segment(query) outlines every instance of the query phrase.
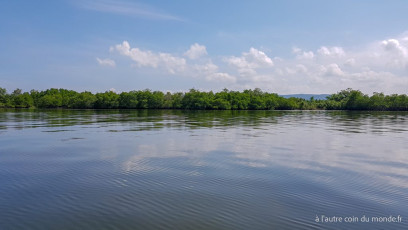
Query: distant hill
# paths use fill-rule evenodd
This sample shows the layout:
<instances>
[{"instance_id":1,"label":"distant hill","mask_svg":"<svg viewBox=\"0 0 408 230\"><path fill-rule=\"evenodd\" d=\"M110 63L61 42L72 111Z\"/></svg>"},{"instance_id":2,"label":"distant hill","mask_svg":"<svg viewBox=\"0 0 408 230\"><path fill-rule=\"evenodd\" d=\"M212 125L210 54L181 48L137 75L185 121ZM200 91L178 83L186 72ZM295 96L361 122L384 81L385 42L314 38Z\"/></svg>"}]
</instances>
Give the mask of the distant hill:
<instances>
[{"instance_id":1,"label":"distant hill","mask_svg":"<svg viewBox=\"0 0 408 230\"><path fill-rule=\"evenodd\" d=\"M330 96L330 94L291 94L287 95L279 95L285 98L289 98L293 97L298 98L302 98L308 100L310 100L311 97L314 97L315 100L325 100L327 96Z\"/></svg>"}]
</instances>

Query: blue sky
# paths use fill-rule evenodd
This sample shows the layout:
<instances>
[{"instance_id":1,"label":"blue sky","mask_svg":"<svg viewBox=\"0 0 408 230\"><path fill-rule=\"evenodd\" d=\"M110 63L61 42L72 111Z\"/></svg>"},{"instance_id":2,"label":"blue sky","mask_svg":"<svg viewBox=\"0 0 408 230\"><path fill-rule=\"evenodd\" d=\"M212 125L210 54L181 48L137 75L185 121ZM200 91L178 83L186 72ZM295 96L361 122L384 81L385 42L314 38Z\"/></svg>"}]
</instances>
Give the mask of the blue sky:
<instances>
[{"instance_id":1,"label":"blue sky","mask_svg":"<svg viewBox=\"0 0 408 230\"><path fill-rule=\"evenodd\" d=\"M408 1L343 0L277 1L266 0L252 1L233 1L215 0L187 1L76 0L10 1L2 0L0 4L0 86L11 91L17 87L27 91L31 89L63 88L101 92L112 89L123 91L146 89L169 91L185 91L191 88L217 91L224 88L239 90L258 87L266 91L281 93L333 93L350 87L365 92L408 93Z\"/></svg>"}]
</instances>

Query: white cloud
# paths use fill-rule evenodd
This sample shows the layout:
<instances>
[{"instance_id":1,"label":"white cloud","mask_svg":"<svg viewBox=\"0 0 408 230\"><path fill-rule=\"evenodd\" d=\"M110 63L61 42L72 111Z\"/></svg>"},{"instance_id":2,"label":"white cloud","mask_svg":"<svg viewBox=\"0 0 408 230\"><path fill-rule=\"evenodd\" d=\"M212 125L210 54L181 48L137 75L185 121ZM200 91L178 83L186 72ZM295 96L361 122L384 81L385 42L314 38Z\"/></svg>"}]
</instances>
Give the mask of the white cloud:
<instances>
[{"instance_id":1,"label":"white cloud","mask_svg":"<svg viewBox=\"0 0 408 230\"><path fill-rule=\"evenodd\" d=\"M406 49L400 45L399 41L395 39L389 39L381 42L382 45L386 51L393 52L397 52L399 54L403 54L401 55L406 56Z\"/></svg>"},{"instance_id":2,"label":"white cloud","mask_svg":"<svg viewBox=\"0 0 408 230\"><path fill-rule=\"evenodd\" d=\"M194 67L193 67L197 72L212 73L218 71L218 66L212 63L213 62L208 62L208 63L201 65L194 65Z\"/></svg>"},{"instance_id":3,"label":"white cloud","mask_svg":"<svg viewBox=\"0 0 408 230\"><path fill-rule=\"evenodd\" d=\"M274 64L273 62L265 53L254 48L250 48L250 49L249 53L244 53L245 59L252 63L256 65L256 67L264 67L273 66Z\"/></svg>"},{"instance_id":4,"label":"white cloud","mask_svg":"<svg viewBox=\"0 0 408 230\"><path fill-rule=\"evenodd\" d=\"M115 67L116 65L115 61L111 59L104 59L96 58L97 61L99 65L104 66Z\"/></svg>"},{"instance_id":5,"label":"white cloud","mask_svg":"<svg viewBox=\"0 0 408 230\"><path fill-rule=\"evenodd\" d=\"M283 68L285 69L285 73L291 75L296 74L296 70L292 68L288 67Z\"/></svg>"},{"instance_id":6,"label":"white cloud","mask_svg":"<svg viewBox=\"0 0 408 230\"><path fill-rule=\"evenodd\" d=\"M344 74L344 73L338 65L334 63L333 63L326 66L321 66L321 69L324 75L329 76L343 76Z\"/></svg>"},{"instance_id":7,"label":"white cloud","mask_svg":"<svg viewBox=\"0 0 408 230\"><path fill-rule=\"evenodd\" d=\"M311 51L304 51L301 49L297 47L292 47L292 53L296 54L296 58L299 59L313 59L314 57L314 53Z\"/></svg>"},{"instance_id":8,"label":"white cloud","mask_svg":"<svg viewBox=\"0 0 408 230\"><path fill-rule=\"evenodd\" d=\"M296 47L292 47L292 53L297 54L299 54L302 50L300 48Z\"/></svg>"},{"instance_id":9,"label":"white cloud","mask_svg":"<svg viewBox=\"0 0 408 230\"><path fill-rule=\"evenodd\" d=\"M314 54L312 51L304 51L301 49L297 47L292 47L292 53L295 54L296 54L296 58L299 59L313 59L315 55Z\"/></svg>"},{"instance_id":10,"label":"white cloud","mask_svg":"<svg viewBox=\"0 0 408 230\"><path fill-rule=\"evenodd\" d=\"M78 0L74 2L78 7L88 10L116 14L133 17L136 17L153 20L166 20L183 21L181 18L165 13L148 5L129 1L117 0Z\"/></svg>"},{"instance_id":11,"label":"white cloud","mask_svg":"<svg viewBox=\"0 0 408 230\"><path fill-rule=\"evenodd\" d=\"M250 68L250 63L247 62L244 57L239 57L231 56L233 57L225 58L224 60L231 65L232 65L240 69L246 68Z\"/></svg>"},{"instance_id":12,"label":"white cloud","mask_svg":"<svg viewBox=\"0 0 408 230\"><path fill-rule=\"evenodd\" d=\"M213 61L210 61L204 64L197 64L192 67L193 76L194 75L199 77L201 76L205 76L206 81L217 81L222 82L235 83L237 78L227 73L225 73L219 72L219 67L216 65L211 62Z\"/></svg>"},{"instance_id":13,"label":"white cloud","mask_svg":"<svg viewBox=\"0 0 408 230\"><path fill-rule=\"evenodd\" d=\"M300 59L313 59L314 57L314 53L311 51L305 52L307 51L303 51L302 53L297 55L297 58Z\"/></svg>"},{"instance_id":14,"label":"white cloud","mask_svg":"<svg viewBox=\"0 0 408 230\"><path fill-rule=\"evenodd\" d=\"M139 67L151 67L155 68L162 67L166 69L169 73L174 74L178 72L183 72L186 67L186 60L183 58L177 57L167 53L155 53L151 51L143 51L138 48L130 48L130 44L126 41L122 43L110 48L112 49L109 50L118 52L122 55L127 56L133 60Z\"/></svg>"},{"instance_id":15,"label":"white cloud","mask_svg":"<svg viewBox=\"0 0 408 230\"><path fill-rule=\"evenodd\" d=\"M205 45L193 44L187 52L179 54L173 54L149 51L138 48L131 48L128 42L124 42L111 48L111 50L130 58L138 67L153 68L162 73L171 73L179 76L208 81L217 82L230 89L239 90L247 88L260 88L280 93L329 93L348 88L360 89L365 92L405 93L408 86L408 33L399 37L376 41L356 49L349 50L343 47L335 46L322 46L312 51L305 51L297 47L292 48L293 57L289 58L276 57L272 58L260 50L252 48L238 56L222 56L213 60L208 54ZM221 85L212 85L216 87Z\"/></svg>"},{"instance_id":16,"label":"white cloud","mask_svg":"<svg viewBox=\"0 0 408 230\"><path fill-rule=\"evenodd\" d=\"M295 54L295 58L283 60L275 63L276 71L269 74L275 80L274 84L279 84L279 88L288 93L305 92L316 93L335 92L349 87L362 90L368 93L375 91L389 93L407 93L404 89L408 88L408 57L407 50L408 44L407 33L404 36L371 43L354 50L346 51L346 48L335 46L322 46L316 50L316 54L315 58L306 58L305 51L297 47L292 47L292 53ZM268 86L273 87L272 83L263 82L265 88ZM259 86L254 83L251 85Z\"/></svg>"},{"instance_id":17,"label":"white cloud","mask_svg":"<svg viewBox=\"0 0 408 230\"><path fill-rule=\"evenodd\" d=\"M159 56L160 59L163 64L168 71L172 74L174 74L178 72L184 72L184 71L186 67L186 60L183 58L176 57L171 55L172 54L164 53L160 53Z\"/></svg>"},{"instance_id":18,"label":"white cloud","mask_svg":"<svg viewBox=\"0 0 408 230\"><path fill-rule=\"evenodd\" d=\"M301 73L307 73L308 70L306 66L301 64L297 64L299 65L296 65L296 72Z\"/></svg>"},{"instance_id":19,"label":"white cloud","mask_svg":"<svg viewBox=\"0 0 408 230\"><path fill-rule=\"evenodd\" d=\"M148 66L156 68L158 66L160 59L159 61L159 56L156 54L154 54L150 51L143 51L137 48L130 48L130 44L126 41L123 41L123 43L117 45L113 48L111 48L111 51L115 50L119 52L122 55L130 57L132 60L136 62L138 66L142 67L143 66Z\"/></svg>"},{"instance_id":20,"label":"white cloud","mask_svg":"<svg viewBox=\"0 0 408 230\"><path fill-rule=\"evenodd\" d=\"M111 52L117 52L122 55L128 57L135 62L137 67L151 67L159 70L162 69L171 74L175 74L183 76L194 77L198 79L203 79L207 81L215 81L232 83L236 82L236 78L228 73L219 72L219 67L213 63L211 59L206 60L204 63L187 63L186 59L178 56L167 53L144 51L138 48L131 48L129 42L125 41L122 43L109 48ZM202 46L197 44L193 44L188 52L183 55L189 56L193 61L200 56L206 54L205 46Z\"/></svg>"},{"instance_id":21,"label":"white cloud","mask_svg":"<svg viewBox=\"0 0 408 230\"><path fill-rule=\"evenodd\" d=\"M328 57L341 57L345 56L345 52L342 47L338 47L334 46L335 47L330 47L322 46L321 48L317 50L317 53L320 55Z\"/></svg>"},{"instance_id":22,"label":"white cloud","mask_svg":"<svg viewBox=\"0 0 408 230\"><path fill-rule=\"evenodd\" d=\"M240 68L239 67L238 72L240 75L241 76L248 78L249 77L257 75L257 71L253 69L249 68Z\"/></svg>"},{"instance_id":23,"label":"white cloud","mask_svg":"<svg viewBox=\"0 0 408 230\"><path fill-rule=\"evenodd\" d=\"M228 74L229 73L224 73L216 72L218 73L213 73L206 76L206 79L210 81L216 81L227 82L234 83L236 82L236 78L235 77Z\"/></svg>"},{"instance_id":24,"label":"white cloud","mask_svg":"<svg viewBox=\"0 0 408 230\"><path fill-rule=\"evenodd\" d=\"M384 52L379 54L386 58L385 63L390 66L399 68L403 68L407 67L408 63L408 46L400 43L400 41L396 39L389 39L381 42L381 48L382 46ZM402 42L407 42L403 40L402 38Z\"/></svg>"},{"instance_id":25,"label":"white cloud","mask_svg":"<svg viewBox=\"0 0 408 230\"><path fill-rule=\"evenodd\" d=\"M258 81L259 77L258 70L263 71L270 68L274 66L274 63L271 58L267 56L264 52L251 47L249 52L243 52L240 57L232 56L224 58L223 61L229 64L231 66L236 68L231 71L236 71L242 79L244 81Z\"/></svg>"},{"instance_id":26,"label":"white cloud","mask_svg":"<svg viewBox=\"0 0 408 230\"><path fill-rule=\"evenodd\" d=\"M352 67L355 66L356 62L354 58L350 58L348 59L344 62L345 67L346 66Z\"/></svg>"},{"instance_id":27,"label":"white cloud","mask_svg":"<svg viewBox=\"0 0 408 230\"><path fill-rule=\"evenodd\" d=\"M207 55L207 51L205 46L194 43L196 44L191 45L190 49L183 54L191 59L197 59L202 56Z\"/></svg>"},{"instance_id":28,"label":"white cloud","mask_svg":"<svg viewBox=\"0 0 408 230\"><path fill-rule=\"evenodd\" d=\"M241 57L236 57L234 56L227 58L224 59L226 62L237 67L237 68L244 69L254 69L262 67L272 67L274 64L271 58L268 57L265 53L254 48L250 48L249 52L244 52Z\"/></svg>"}]
</instances>

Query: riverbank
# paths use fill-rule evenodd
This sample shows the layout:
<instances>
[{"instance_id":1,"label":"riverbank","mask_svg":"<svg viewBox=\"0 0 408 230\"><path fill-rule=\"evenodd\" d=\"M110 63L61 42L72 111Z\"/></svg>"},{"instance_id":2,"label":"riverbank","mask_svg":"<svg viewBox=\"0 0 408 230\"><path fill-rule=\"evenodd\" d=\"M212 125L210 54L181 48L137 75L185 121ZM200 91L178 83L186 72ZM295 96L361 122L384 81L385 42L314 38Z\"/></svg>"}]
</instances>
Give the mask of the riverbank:
<instances>
[{"instance_id":1,"label":"riverbank","mask_svg":"<svg viewBox=\"0 0 408 230\"><path fill-rule=\"evenodd\" d=\"M293 97L284 97L274 93L263 92L259 89L239 91L231 91L226 89L220 92L203 92L198 90L192 89L188 92L165 93L160 91L142 90L117 93L112 91L107 91L103 93L80 92L64 89L50 89L42 91L32 90L29 92L22 92L19 88L8 94L5 89L0 88L0 108L41 108L78 109L174 109L197 110L356 110L379 111L408 111L408 96L405 94L384 95L383 93L375 93L370 96L358 90L347 89L318 100L313 97L307 100L303 98Z\"/></svg>"}]
</instances>

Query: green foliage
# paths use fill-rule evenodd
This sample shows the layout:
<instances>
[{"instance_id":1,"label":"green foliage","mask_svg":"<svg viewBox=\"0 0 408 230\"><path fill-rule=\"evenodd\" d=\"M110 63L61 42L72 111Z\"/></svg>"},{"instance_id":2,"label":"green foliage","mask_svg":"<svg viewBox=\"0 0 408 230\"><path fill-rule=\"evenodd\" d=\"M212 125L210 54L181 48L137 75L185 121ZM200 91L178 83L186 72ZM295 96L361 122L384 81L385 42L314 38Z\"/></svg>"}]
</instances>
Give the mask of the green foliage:
<instances>
[{"instance_id":1,"label":"green foliage","mask_svg":"<svg viewBox=\"0 0 408 230\"><path fill-rule=\"evenodd\" d=\"M120 108L129 109L134 109L138 108L138 99L136 91L132 91L128 92L122 92L119 96L119 106Z\"/></svg>"},{"instance_id":2,"label":"green foliage","mask_svg":"<svg viewBox=\"0 0 408 230\"><path fill-rule=\"evenodd\" d=\"M408 110L408 96L403 94L404 95L400 95L394 94L392 95L386 96L384 100L387 107L387 110L406 111Z\"/></svg>"},{"instance_id":3,"label":"green foliage","mask_svg":"<svg viewBox=\"0 0 408 230\"><path fill-rule=\"evenodd\" d=\"M21 108L29 108L33 106L34 102L29 93L22 93L22 89L17 89L13 91L10 95L8 95L6 90L2 88L0 88L0 107Z\"/></svg>"},{"instance_id":4,"label":"green foliage","mask_svg":"<svg viewBox=\"0 0 408 230\"><path fill-rule=\"evenodd\" d=\"M163 92L157 91L155 91L149 96L148 101L148 108L155 109L159 109L163 108L164 100L164 96Z\"/></svg>"},{"instance_id":5,"label":"green foliage","mask_svg":"<svg viewBox=\"0 0 408 230\"><path fill-rule=\"evenodd\" d=\"M7 90L3 88L0 88L0 108L7 107L8 101L8 99Z\"/></svg>"},{"instance_id":6,"label":"green foliage","mask_svg":"<svg viewBox=\"0 0 408 230\"><path fill-rule=\"evenodd\" d=\"M382 111L387 109L385 102L385 95L382 93L377 93L375 92L371 97L369 102L369 106L370 110Z\"/></svg>"},{"instance_id":7,"label":"green foliage","mask_svg":"<svg viewBox=\"0 0 408 230\"><path fill-rule=\"evenodd\" d=\"M138 100L138 107L136 108L143 109L148 109L149 107L149 106L148 102L151 96L151 94L150 90L147 90L147 89L143 91L136 91L136 93Z\"/></svg>"},{"instance_id":8,"label":"green foliage","mask_svg":"<svg viewBox=\"0 0 408 230\"><path fill-rule=\"evenodd\" d=\"M278 109L283 110L288 110L299 109L299 102L298 98L294 98L292 97L287 99L285 98L280 98L279 103Z\"/></svg>"},{"instance_id":9,"label":"green foliage","mask_svg":"<svg viewBox=\"0 0 408 230\"><path fill-rule=\"evenodd\" d=\"M17 108L29 108L33 106L33 100L30 95L30 94L26 92L27 93L12 95L11 99L11 103L13 103L14 107Z\"/></svg>"},{"instance_id":10,"label":"green foliage","mask_svg":"<svg viewBox=\"0 0 408 230\"><path fill-rule=\"evenodd\" d=\"M21 89L16 89L9 95L5 88L0 88L0 108L59 108L82 109L176 109L203 110L294 110L298 109L303 110L313 110L317 109L336 110L374 110L378 111L393 110L408 111L408 96L404 94L400 95L395 94L391 95L385 95L382 93L374 93L371 97L358 90L349 89L343 90L335 94L328 96L326 100L316 100L312 98L309 100L298 98L284 98L277 95L277 94L264 92L257 88L253 90L244 90L243 92L231 91L225 89L219 92L204 92L194 89L184 93L180 92L172 93L168 92L165 94L159 91L141 90L137 91L123 92L119 94L109 91L102 93L81 92L81 93L71 90L53 88L42 91L33 90L23 93Z\"/></svg>"},{"instance_id":11,"label":"green foliage","mask_svg":"<svg viewBox=\"0 0 408 230\"><path fill-rule=\"evenodd\" d=\"M192 88L189 92L185 93L181 101L181 107L184 109L191 109L198 110L207 109L211 109L211 100L213 96L214 96L212 92L208 92L208 93L199 91Z\"/></svg>"},{"instance_id":12,"label":"green foliage","mask_svg":"<svg viewBox=\"0 0 408 230\"><path fill-rule=\"evenodd\" d=\"M235 91L231 91L229 92L230 98L231 109L236 110L247 110L250 102L250 97L248 94L242 93Z\"/></svg>"},{"instance_id":13,"label":"green foliage","mask_svg":"<svg viewBox=\"0 0 408 230\"><path fill-rule=\"evenodd\" d=\"M53 95L46 94L38 99L38 101L37 106L41 108L57 108L61 107L62 103L62 99L61 95L57 94Z\"/></svg>"},{"instance_id":14,"label":"green foliage","mask_svg":"<svg viewBox=\"0 0 408 230\"><path fill-rule=\"evenodd\" d=\"M96 99L94 107L100 109L115 109L119 107L119 100L120 96L114 92L110 91L106 91L105 93L98 93L95 95Z\"/></svg>"},{"instance_id":15,"label":"green foliage","mask_svg":"<svg viewBox=\"0 0 408 230\"><path fill-rule=\"evenodd\" d=\"M90 92L85 91L78 94L73 98L71 104L72 104L72 108L84 109L88 109L95 108L95 103L97 100L96 96L94 95Z\"/></svg>"},{"instance_id":16,"label":"green foliage","mask_svg":"<svg viewBox=\"0 0 408 230\"><path fill-rule=\"evenodd\" d=\"M166 102L172 106L170 107L165 107L167 108L180 109L184 108L182 106L182 100L184 96L184 94L180 92L172 94L170 100L172 101L168 102Z\"/></svg>"}]
</instances>

